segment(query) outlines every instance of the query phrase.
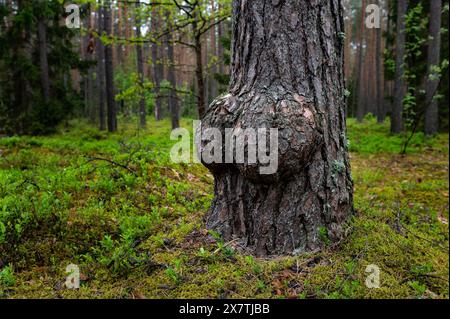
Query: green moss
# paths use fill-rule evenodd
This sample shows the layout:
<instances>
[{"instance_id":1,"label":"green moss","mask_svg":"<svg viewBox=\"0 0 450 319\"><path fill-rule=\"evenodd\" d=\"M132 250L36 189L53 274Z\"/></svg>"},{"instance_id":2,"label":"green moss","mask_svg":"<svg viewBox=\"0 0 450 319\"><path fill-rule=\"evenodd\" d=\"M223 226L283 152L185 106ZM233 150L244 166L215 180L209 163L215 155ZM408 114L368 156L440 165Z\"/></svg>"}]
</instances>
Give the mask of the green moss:
<instances>
[{"instance_id":1,"label":"green moss","mask_svg":"<svg viewBox=\"0 0 450 319\"><path fill-rule=\"evenodd\" d=\"M147 130L136 131L134 123L122 123L120 132L108 135L78 121L71 122L71 128L49 137L16 137L0 139L0 261L15 272L1 270L10 286L0 288L1 297L13 298L220 298L448 298L448 136L441 135L429 140L419 134L413 140L406 156L398 156L403 137L389 135L388 124L379 125L371 118L360 124L349 120L351 164L355 185L354 201L357 212L349 223L349 236L336 247L329 245L319 252L267 259L254 258L243 252L233 243L226 243L216 234L206 231L203 218L209 207L213 191L213 178L200 164L175 164L170 162L168 152L174 142L169 139L170 123L150 121ZM69 290L64 287L66 265L78 264L84 279L79 290ZM368 289L365 284L369 264L380 268L380 288ZM134 172L101 160L91 160L92 156L106 158L126 165ZM327 232L319 229L322 241L327 242ZM192 131L191 124L185 119L181 124ZM342 165L336 165L336 174Z\"/></svg>"}]
</instances>

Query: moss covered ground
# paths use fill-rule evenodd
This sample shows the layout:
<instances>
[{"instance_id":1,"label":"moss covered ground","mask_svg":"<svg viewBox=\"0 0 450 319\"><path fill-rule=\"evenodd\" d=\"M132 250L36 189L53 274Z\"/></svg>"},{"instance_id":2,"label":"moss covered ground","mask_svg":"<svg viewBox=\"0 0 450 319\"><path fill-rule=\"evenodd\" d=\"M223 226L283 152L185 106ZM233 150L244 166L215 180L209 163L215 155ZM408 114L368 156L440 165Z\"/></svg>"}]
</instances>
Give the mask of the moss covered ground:
<instances>
[{"instance_id":1,"label":"moss covered ground","mask_svg":"<svg viewBox=\"0 0 450 319\"><path fill-rule=\"evenodd\" d=\"M263 259L253 257L232 243L223 242L219 236L205 229L203 219L212 198L213 178L200 164L175 164L170 161L169 150L174 141L170 141L170 125L169 121L150 122L146 130L136 130L135 122L122 121L120 131L114 134L101 132L82 122L73 121L53 136L0 138L0 298L449 298L449 239L448 216L449 212L448 135L442 134L430 139L418 134L412 139L406 155L399 155L405 136L390 136L388 123L381 125L369 118L360 125L350 119L348 125L353 179L355 183L355 207L357 211L347 226L348 236L339 244L329 245L325 233L323 237L324 247L321 251L298 255ZM74 291L65 287L66 268L70 264L78 265L81 272L81 288ZM366 280L370 274L370 264L380 269L380 288L367 288ZM182 125L190 129L190 120L184 119Z\"/></svg>"}]
</instances>

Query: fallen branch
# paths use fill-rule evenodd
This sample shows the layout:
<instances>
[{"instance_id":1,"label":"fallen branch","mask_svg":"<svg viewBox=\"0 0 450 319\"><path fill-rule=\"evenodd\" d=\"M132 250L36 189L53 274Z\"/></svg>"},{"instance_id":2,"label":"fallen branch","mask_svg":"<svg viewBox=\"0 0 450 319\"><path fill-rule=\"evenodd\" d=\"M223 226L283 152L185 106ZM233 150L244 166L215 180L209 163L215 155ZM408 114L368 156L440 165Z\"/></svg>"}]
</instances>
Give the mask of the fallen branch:
<instances>
[{"instance_id":1,"label":"fallen branch","mask_svg":"<svg viewBox=\"0 0 450 319\"><path fill-rule=\"evenodd\" d=\"M127 170L136 176L138 176L138 174L132 169L126 165L113 161L109 159L100 157L96 157L86 156L88 158L89 162L92 161L98 160L99 161L104 161L109 163L115 166L120 167Z\"/></svg>"}]
</instances>

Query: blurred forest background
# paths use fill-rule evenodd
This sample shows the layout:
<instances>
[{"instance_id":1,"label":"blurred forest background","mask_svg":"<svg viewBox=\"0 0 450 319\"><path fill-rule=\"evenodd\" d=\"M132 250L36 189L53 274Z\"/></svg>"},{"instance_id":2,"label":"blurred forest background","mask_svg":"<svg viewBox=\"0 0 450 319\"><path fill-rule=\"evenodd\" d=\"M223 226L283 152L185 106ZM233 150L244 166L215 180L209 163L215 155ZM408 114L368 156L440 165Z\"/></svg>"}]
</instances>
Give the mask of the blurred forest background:
<instances>
[{"instance_id":1,"label":"blurred forest background","mask_svg":"<svg viewBox=\"0 0 450 319\"><path fill-rule=\"evenodd\" d=\"M180 127L192 128L192 119L200 118L213 100L228 89L231 48L231 0L113 0L109 1L81 0L0 0L0 297L13 298L109 298L220 298L234 297L289 298L448 298L448 149L449 109L448 36L449 6L446 0L343 0L345 31L341 36L344 40L348 138L354 184L356 213L348 228L348 236L338 247L329 243L326 232L321 233L322 251L268 260L255 258L205 229L203 218L213 196L213 178L202 165L172 163L169 157L171 129ZM81 288L77 290L65 289L66 266L73 263L80 267ZM364 284L368 264L377 264L381 270L381 289L368 289ZM80 28L68 28L65 20L72 14L64 9L70 4L77 4L80 10ZM375 12L372 4L380 8L380 28L368 28L365 22Z\"/></svg>"},{"instance_id":2,"label":"blurred forest background","mask_svg":"<svg viewBox=\"0 0 450 319\"><path fill-rule=\"evenodd\" d=\"M145 126L147 114L158 120L167 117L171 118L173 128L178 127L179 116L196 117L202 114L215 97L227 90L230 58L231 18L231 2L221 0L181 2L173 1L80 1L81 29L66 28L64 1L13 1L3 0L0 5L1 28L0 77L0 131L4 134L43 134L53 132L60 122L75 117L84 117L101 129L117 130L117 117L140 116L139 125ZM448 4L436 4L432 1L354 1L342 1L345 11L345 74L348 91L347 115L361 121L369 112L381 123L389 116L393 134L413 129L424 131L429 135L448 130L448 45ZM380 10L380 28L366 28L365 22L374 11L370 5L377 5ZM398 15L399 7L405 13Z\"/></svg>"}]
</instances>

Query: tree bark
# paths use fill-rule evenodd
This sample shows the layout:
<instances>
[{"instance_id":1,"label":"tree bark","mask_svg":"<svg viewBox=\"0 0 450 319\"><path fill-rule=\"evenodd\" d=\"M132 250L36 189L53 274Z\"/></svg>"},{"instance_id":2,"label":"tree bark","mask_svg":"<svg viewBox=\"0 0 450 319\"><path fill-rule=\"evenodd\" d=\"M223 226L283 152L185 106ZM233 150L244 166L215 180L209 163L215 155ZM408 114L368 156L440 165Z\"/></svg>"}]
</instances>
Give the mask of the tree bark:
<instances>
[{"instance_id":1,"label":"tree bark","mask_svg":"<svg viewBox=\"0 0 450 319\"><path fill-rule=\"evenodd\" d=\"M159 47L158 43L152 43L151 49L153 68L153 79L155 99L155 107L154 112L156 120L162 120L162 100L160 96L160 86L162 79L164 75L164 71L161 59ZM160 29L160 22L158 17L158 13L155 8L152 12L151 20L152 28L155 33Z\"/></svg>"},{"instance_id":2,"label":"tree bark","mask_svg":"<svg viewBox=\"0 0 450 319\"><path fill-rule=\"evenodd\" d=\"M404 68L405 42L405 18L407 11L407 0L397 0L397 15L396 48L396 69L394 91L394 101L391 114L391 133L400 133L403 128L403 101L405 93Z\"/></svg>"},{"instance_id":3,"label":"tree bark","mask_svg":"<svg viewBox=\"0 0 450 319\"><path fill-rule=\"evenodd\" d=\"M386 69L384 74L383 95L383 122L385 119L387 114L392 111L392 81L386 77ZM387 14L386 37L385 46L388 51L392 50L391 49L391 42L389 39L393 33L391 19L393 18L389 12L392 5L392 0L387 0L386 5Z\"/></svg>"},{"instance_id":4,"label":"tree bark","mask_svg":"<svg viewBox=\"0 0 450 319\"><path fill-rule=\"evenodd\" d=\"M224 53L223 46L221 42L221 40L224 35L224 26L225 22L223 21L217 25L218 37L219 41L217 50L218 58L218 70L219 74L223 74L225 73L224 62ZM223 6L219 0L218 5L218 11L221 12L223 8Z\"/></svg>"},{"instance_id":5,"label":"tree bark","mask_svg":"<svg viewBox=\"0 0 450 319\"><path fill-rule=\"evenodd\" d=\"M41 16L38 22L38 32L39 52L40 70L42 90L44 101L46 103L48 103L50 98L50 85L49 72L47 50L47 28L45 24L45 18Z\"/></svg>"},{"instance_id":6,"label":"tree bark","mask_svg":"<svg viewBox=\"0 0 450 319\"><path fill-rule=\"evenodd\" d=\"M317 249L329 242L336 242L344 236L344 223L353 212L353 191L347 146L345 115L345 91L343 61L343 40L339 35L344 29L341 4L338 0L301 1L266 0L256 1L234 0L231 75L231 84L227 95L223 95L213 102L203 118L200 131L203 135L209 127L218 128L224 134L226 128L278 128L278 171L271 175L261 175L259 170L264 164L238 163L203 163L213 173L215 180L215 196L206 219L207 227L220 233L226 241L233 239L250 248L259 256L298 253ZM204 140L198 145L200 153L204 154L207 145Z\"/></svg>"},{"instance_id":7,"label":"tree bark","mask_svg":"<svg viewBox=\"0 0 450 319\"><path fill-rule=\"evenodd\" d=\"M137 66L139 78L140 85L143 86L144 82L144 69L143 52L143 48L141 44L137 44L136 47ZM139 121L140 127L145 128L146 126L146 105L145 96L142 90L141 96L139 102ZM136 33L136 37L139 38L141 37L141 22L137 19ZM139 1L134 5L139 13L140 2Z\"/></svg>"},{"instance_id":8,"label":"tree bark","mask_svg":"<svg viewBox=\"0 0 450 319\"><path fill-rule=\"evenodd\" d=\"M102 42L98 37L96 50L97 54L97 77L96 75L97 82L98 92L99 130L106 130L106 121L105 98L105 63L104 59L105 55L105 49ZM98 10L97 17L97 21L98 31L100 35L103 33L103 9L101 5Z\"/></svg>"},{"instance_id":9,"label":"tree bark","mask_svg":"<svg viewBox=\"0 0 450 319\"><path fill-rule=\"evenodd\" d=\"M384 122L385 117L385 113L383 99L383 92L382 85L383 87L382 66L382 29L380 24L380 28L376 28L376 87L376 95L377 115L377 119L378 123ZM380 8L381 6L380 0L377 0L377 4Z\"/></svg>"},{"instance_id":10,"label":"tree bark","mask_svg":"<svg viewBox=\"0 0 450 319\"><path fill-rule=\"evenodd\" d=\"M179 123L179 104L177 95L176 91L177 87L177 84L175 72L175 62L174 53L173 38L173 34L171 31L167 36L167 47L168 69L167 67L168 75L168 80L171 86L170 92L168 100L169 108L171 116L172 129L179 128L180 124ZM166 11L166 20L170 29L171 26L170 19L171 19L169 11Z\"/></svg>"},{"instance_id":11,"label":"tree bark","mask_svg":"<svg viewBox=\"0 0 450 319\"><path fill-rule=\"evenodd\" d=\"M433 135L437 133L438 129L438 102L433 99L439 84L439 80L435 77L433 77L433 67L439 66L440 62L441 37L440 34L441 23L442 5L442 0L431 0L430 13L430 25L429 27L431 39L428 46L428 66L428 70L426 88L426 104L427 106L425 114L425 135Z\"/></svg>"},{"instance_id":12,"label":"tree bark","mask_svg":"<svg viewBox=\"0 0 450 319\"><path fill-rule=\"evenodd\" d=\"M112 62L113 49L111 44L103 46L105 47L105 79L106 91L107 113L107 119L108 131L113 132L117 131L117 121L116 112L114 80L113 61ZM104 6L104 30L108 36L111 36L111 8L108 6Z\"/></svg>"},{"instance_id":13,"label":"tree bark","mask_svg":"<svg viewBox=\"0 0 450 319\"><path fill-rule=\"evenodd\" d=\"M218 62L214 61L211 67L211 94L212 98L213 98L217 97L218 93L218 89L217 82L215 78L215 74L217 73L217 63ZM210 29L210 33L211 51L212 55L216 57L218 54L217 50L216 35L216 27L218 26L214 26ZM215 3L214 0L211 0L212 16L214 18L215 7ZM215 20L213 20L214 24Z\"/></svg>"},{"instance_id":14,"label":"tree bark","mask_svg":"<svg viewBox=\"0 0 450 319\"><path fill-rule=\"evenodd\" d=\"M356 112L357 119L360 123L365 115L366 103L367 101L363 98L365 94L363 86L364 66L363 62L364 60L364 45L366 29L365 24L365 15L366 1L362 0L361 13L361 28L359 31L358 64L357 71L358 71L357 84L357 88L356 108Z\"/></svg>"}]
</instances>

